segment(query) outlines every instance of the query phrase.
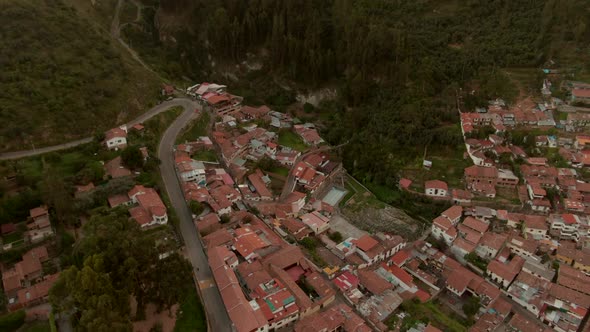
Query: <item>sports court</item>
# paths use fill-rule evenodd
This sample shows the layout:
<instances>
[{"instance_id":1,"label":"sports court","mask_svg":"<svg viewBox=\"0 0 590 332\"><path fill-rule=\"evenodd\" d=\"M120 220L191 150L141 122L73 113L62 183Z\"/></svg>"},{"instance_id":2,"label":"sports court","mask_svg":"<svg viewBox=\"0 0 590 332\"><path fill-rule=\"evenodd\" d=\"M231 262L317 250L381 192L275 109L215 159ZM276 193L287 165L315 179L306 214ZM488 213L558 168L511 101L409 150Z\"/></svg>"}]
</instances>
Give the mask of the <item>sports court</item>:
<instances>
[{"instance_id":1,"label":"sports court","mask_svg":"<svg viewBox=\"0 0 590 332\"><path fill-rule=\"evenodd\" d=\"M322 201L332 206L336 206L339 202L348 192L348 191L342 188L334 187L332 187L328 193L323 197Z\"/></svg>"}]
</instances>

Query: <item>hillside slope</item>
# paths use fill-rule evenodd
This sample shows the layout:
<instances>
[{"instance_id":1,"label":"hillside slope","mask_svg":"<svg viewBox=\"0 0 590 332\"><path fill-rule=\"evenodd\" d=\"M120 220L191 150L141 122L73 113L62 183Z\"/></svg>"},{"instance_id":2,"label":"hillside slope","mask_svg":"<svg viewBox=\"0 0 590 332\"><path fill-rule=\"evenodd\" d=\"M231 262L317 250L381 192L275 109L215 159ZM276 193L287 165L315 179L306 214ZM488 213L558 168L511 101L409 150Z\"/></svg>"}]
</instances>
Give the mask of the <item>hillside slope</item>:
<instances>
[{"instance_id":1,"label":"hillside slope","mask_svg":"<svg viewBox=\"0 0 590 332\"><path fill-rule=\"evenodd\" d=\"M0 151L9 151L54 144L90 135L97 131L103 130L143 112L154 101L158 91L158 82L155 77L137 65L124 50L109 37L107 31L81 17L80 13L60 0L0 0L0 60L1 71L0 84Z\"/></svg>"}]
</instances>

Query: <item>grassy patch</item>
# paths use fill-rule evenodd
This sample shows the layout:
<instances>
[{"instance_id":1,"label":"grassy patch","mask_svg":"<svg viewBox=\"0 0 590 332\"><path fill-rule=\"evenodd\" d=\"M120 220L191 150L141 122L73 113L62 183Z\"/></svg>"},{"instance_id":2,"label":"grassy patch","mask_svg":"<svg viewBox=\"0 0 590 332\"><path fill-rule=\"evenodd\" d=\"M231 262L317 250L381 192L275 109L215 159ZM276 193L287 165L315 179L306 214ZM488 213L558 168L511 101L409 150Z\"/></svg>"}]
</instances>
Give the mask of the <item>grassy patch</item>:
<instances>
[{"instance_id":1,"label":"grassy patch","mask_svg":"<svg viewBox=\"0 0 590 332\"><path fill-rule=\"evenodd\" d=\"M560 121L562 120L565 121L567 120L568 113L564 112L558 112L557 110L556 114L557 112L557 120Z\"/></svg>"},{"instance_id":2,"label":"grassy patch","mask_svg":"<svg viewBox=\"0 0 590 332\"><path fill-rule=\"evenodd\" d=\"M454 148L450 148L436 151L429 151L425 159L432 161L432 166L429 170L422 167L423 158L417 159L412 163L406 166L401 175L410 179L419 187L423 187L425 181L437 179L447 182L450 187L463 187L462 180L465 168L471 166L473 162L468 158L463 158L465 151L465 147L462 143Z\"/></svg>"},{"instance_id":3,"label":"grassy patch","mask_svg":"<svg viewBox=\"0 0 590 332\"><path fill-rule=\"evenodd\" d=\"M283 130L279 132L279 144L285 146L286 146L299 151L305 151L309 148L308 147L299 136L295 133L291 131L287 130Z\"/></svg>"},{"instance_id":4,"label":"grassy patch","mask_svg":"<svg viewBox=\"0 0 590 332\"><path fill-rule=\"evenodd\" d=\"M191 287L179 308L177 315L177 320L174 329L175 332L193 331L207 331L207 326L205 314L202 304L200 303L198 295L195 288Z\"/></svg>"},{"instance_id":5,"label":"grassy patch","mask_svg":"<svg viewBox=\"0 0 590 332\"><path fill-rule=\"evenodd\" d=\"M188 127L177 139L177 143L183 143L189 141L193 141L202 136L207 136L207 128L210 121L210 117L209 113L205 112L201 112L199 117L191 123Z\"/></svg>"},{"instance_id":6,"label":"grassy patch","mask_svg":"<svg viewBox=\"0 0 590 332\"><path fill-rule=\"evenodd\" d=\"M21 232L13 232L15 233L8 234L2 237L3 244L7 244L15 242L23 239L23 233Z\"/></svg>"},{"instance_id":7,"label":"grassy patch","mask_svg":"<svg viewBox=\"0 0 590 332\"><path fill-rule=\"evenodd\" d=\"M5 32L0 40L0 58L4 60L2 70L4 79L0 81L0 103L3 109L0 115L0 150L6 151L37 148L91 135L133 118L156 101L159 90L159 83L156 78L131 60L129 54L121 48L101 30L97 30L91 23L82 19L77 11L59 1L6 0L0 3L0 20Z\"/></svg>"},{"instance_id":8,"label":"grassy patch","mask_svg":"<svg viewBox=\"0 0 590 332\"><path fill-rule=\"evenodd\" d=\"M409 301L405 301L402 305L402 309L410 315L402 320L402 330L410 328L419 322L429 323L445 331L462 332L467 330L467 328L457 320L449 316L442 311L441 310L438 305L432 302L421 303L418 301L411 300Z\"/></svg>"},{"instance_id":9,"label":"grassy patch","mask_svg":"<svg viewBox=\"0 0 590 332\"><path fill-rule=\"evenodd\" d=\"M276 166L274 167L272 167L269 171L276 174L286 177L287 177L289 173L289 169L284 167Z\"/></svg>"},{"instance_id":10,"label":"grassy patch","mask_svg":"<svg viewBox=\"0 0 590 332\"><path fill-rule=\"evenodd\" d=\"M218 161L215 151L211 150L200 150L193 154L193 159L201 161L216 162Z\"/></svg>"},{"instance_id":11,"label":"grassy patch","mask_svg":"<svg viewBox=\"0 0 590 332\"><path fill-rule=\"evenodd\" d=\"M14 331L23 325L25 317L25 313L23 309L15 312L7 314L0 316L0 331Z\"/></svg>"},{"instance_id":12,"label":"grassy patch","mask_svg":"<svg viewBox=\"0 0 590 332\"><path fill-rule=\"evenodd\" d=\"M23 332L50 332L51 330L50 325L48 321L35 321L26 324L18 331Z\"/></svg>"},{"instance_id":13,"label":"grassy patch","mask_svg":"<svg viewBox=\"0 0 590 332\"><path fill-rule=\"evenodd\" d=\"M350 198L352 198L356 193L355 189L352 187L348 181L346 181L345 184L345 188L347 191L347 193L339 203L340 208L341 207L344 207Z\"/></svg>"}]
</instances>

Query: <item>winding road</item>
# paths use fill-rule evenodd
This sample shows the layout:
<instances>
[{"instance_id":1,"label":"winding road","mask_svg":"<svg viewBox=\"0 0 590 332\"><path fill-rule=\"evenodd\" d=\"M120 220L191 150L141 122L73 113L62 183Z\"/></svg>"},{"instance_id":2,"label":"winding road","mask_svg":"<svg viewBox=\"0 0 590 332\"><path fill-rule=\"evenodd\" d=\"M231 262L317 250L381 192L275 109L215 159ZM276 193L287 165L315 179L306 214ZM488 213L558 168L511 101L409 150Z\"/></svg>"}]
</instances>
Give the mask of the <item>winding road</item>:
<instances>
[{"instance_id":1,"label":"winding road","mask_svg":"<svg viewBox=\"0 0 590 332\"><path fill-rule=\"evenodd\" d=\"M53 146L44 147L30 150L24 150L12 152L0 153L0 160L21 159L19 158L29 157L51 152L64 150L91 142L94 138L92 137L85 138ZM141 123L175 106L180 106L185 107L193 103L191 99L185 98L176 98L157 105L133 120L125 124L130 127L136 124ZM191 111L194 111L194 107Z\"/></svg>"},{"instance_id":2,"label":"winding road","mask_svg":"<svg viewBox=\"0 0 590 332\"><path fill-rule=\"evenodd\" d=\"M194 110L202 111L201 107L189 99L180 100L185 110L172 124L165 132L159 144L157 155L161 161L160 170L168 196L180 222L180 229L190 261L193 267L193 272L198 282L197 286L206 312L210 332L228 332L232 331L230 318L227 313L219 291L216 286L200 237L192 220L192 214L185 201L180 181L177 176L174 163L174 154L173 147L177 137L185 125L194 117L198 115Z\"/></svg>"}]
</instances>

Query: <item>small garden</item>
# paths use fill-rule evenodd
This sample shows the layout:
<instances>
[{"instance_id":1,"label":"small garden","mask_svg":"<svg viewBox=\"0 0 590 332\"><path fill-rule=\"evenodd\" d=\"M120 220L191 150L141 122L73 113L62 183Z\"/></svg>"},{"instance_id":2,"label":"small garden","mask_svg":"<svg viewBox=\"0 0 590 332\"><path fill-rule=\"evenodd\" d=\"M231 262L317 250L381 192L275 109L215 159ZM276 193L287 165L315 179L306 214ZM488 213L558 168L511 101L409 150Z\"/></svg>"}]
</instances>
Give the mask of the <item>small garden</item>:
<instances>
[{"instance_id":1,"label":"small garden","mask_svg":"<svg viewBox=\"0 0 590 332\"><path fill-rule=\"evenodd\" d=\"M421 322L425 324L429 323L438 328L444 331L461 332L467 331L467 327L454 317L442 311L439 305L432 301L421 303L418 299L414 299L403 302L401 306L402 311L406 313L406 316L402 319L400 331L407 331ZM397 323L398 323L399 319L397 315L391 315L385 322L392 330Z\"/></svg>"},{"instance_id":2,"label":"small garden","mask_svg":"<svg viewBox=\"0 0 590 332\"><path fill-rule=\"evenodd\" d=\"M288 147L301 152L305 151L309 148L298 135L292 131L288 130L281 130L279 133L279 139L278 141L280 145Z\"/></svg>"}]
</instances>

